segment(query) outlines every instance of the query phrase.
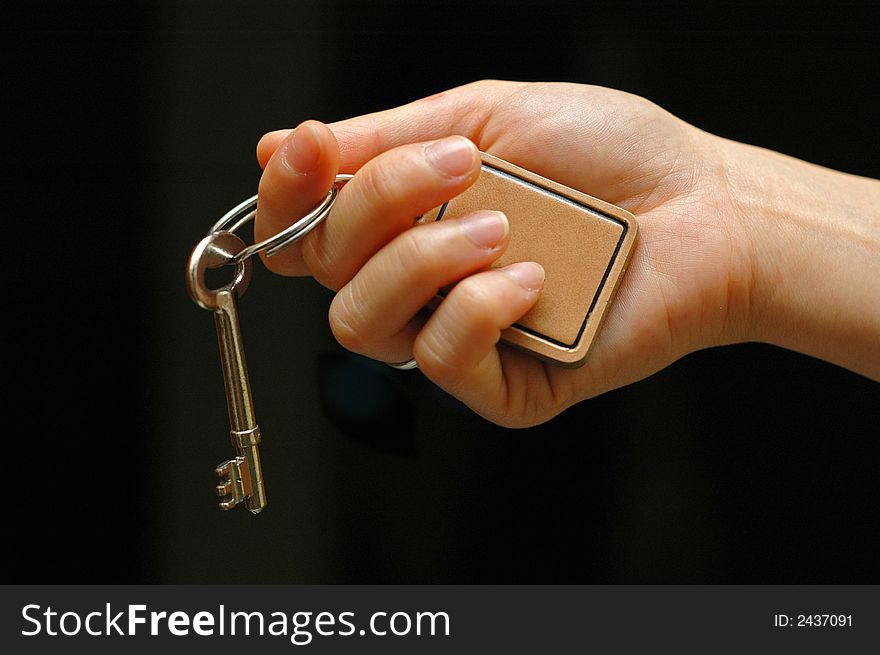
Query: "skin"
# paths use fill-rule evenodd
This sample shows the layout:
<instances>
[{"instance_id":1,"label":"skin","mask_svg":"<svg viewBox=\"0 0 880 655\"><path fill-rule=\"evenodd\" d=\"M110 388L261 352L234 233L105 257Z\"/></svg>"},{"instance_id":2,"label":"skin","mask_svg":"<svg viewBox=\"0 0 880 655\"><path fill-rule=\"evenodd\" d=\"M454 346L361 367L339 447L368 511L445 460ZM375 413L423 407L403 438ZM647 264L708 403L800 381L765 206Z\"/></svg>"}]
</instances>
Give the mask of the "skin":
<instances>
[{"instance_id":1,"label":"skin","mask_svg":"<svg viewBox=\"0 0 880 655\"><path fill-rule=\"evenodd\" d=\"M490 421L514 428L545 422L574 403L644 378L697 349L745 341L765 341L824 359L880 380L880 182L830 170L702 132L641 97L605 88L575 84L480 81L389 110L327 125L314 121L264 135L256 152L264 171L259 188L256 239L276 233L323 198L337 172L357 173L342 189L330 218L293 248L263 262L282 275L311 275L337 293L328 314L332 331L344 348L385 362L402 362L414 357L424 375ZM539 298L544 271L528 261L502 270L485 270L506 248L505 218L489 213L414 227L412 219L463 192L480 174L477 148L633 212L640 223L639 243L586 365L574 370L558 368L498 344L500 332L524 315ZM458 282L433 315L419 311L440 287ZM457 157L441 158L440 150L457 145Z\"/></svg>"}]
</instances>

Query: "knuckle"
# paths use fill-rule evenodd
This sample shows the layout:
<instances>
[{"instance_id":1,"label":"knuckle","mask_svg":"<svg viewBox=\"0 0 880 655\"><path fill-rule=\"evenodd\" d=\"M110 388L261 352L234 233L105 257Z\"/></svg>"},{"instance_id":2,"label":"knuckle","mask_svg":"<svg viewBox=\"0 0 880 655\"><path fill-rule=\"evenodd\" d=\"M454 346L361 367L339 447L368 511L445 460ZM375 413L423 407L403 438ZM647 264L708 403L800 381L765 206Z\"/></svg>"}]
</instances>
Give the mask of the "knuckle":
<instances>
[{"instance_id":1,"label":"knuckle","mask_svg":"<svg viewBox=\"0 0 880 655\"><path fill-rule=\"evenodd\" d=\"M413 344L413 356L422 372L431 379L443 379L455 371L454 358L454 353L448 337L441 326L435 326L432 330L424 330L418 334Z\"/></svg>"},{"instance_id":2,"label":"knuckle","mask_svg":"<svg viewBox=\"0 0 880 655\"><path fill-rule=\"evenodd\" d=\"M379 157L359 172L363 183L359 188L363 189L363 194L369 194L368 200L370 205L383 206L396 204L400 195L397 177L387 157Z\"/></svg>"},{"instance_id":3,"label":"knuckle","mask_svg":"<svg viewBox=\"0 0 880 655\"><path fill-rule=\"evenodd\" d=\"M322 225L302 240L301 252L303 261L312 277L325 287L335 290L341 288L344 283L334 271L334 267L326 248L322 246Z\"/></svg>"},{"instance_id":4,"label":"knuckle","mask_svg":"<svg viewBox=\"0 0 880 655\"><path fill-rule=\"evenodd\" d=\"M453 288L448 297L449 308L455 319L475 327L483 327L491 322L491 317L495 315L495 309L498 299L485 285L481 284L477 276L472 276L461 281Z\"/></svg>"},{"instance_id":5,"label":"knuckle","mask_svg":"<svg viewBox=\"0 0 880 655\"><path fill-rule=\"evenodd\" d=\"M353 307L353 300L350 294L344 290L337 294L332 301L328 316L330 327L335 339L345 348L353 352L362 352L365 346L364 331L361 327L360 315Z\"/></svg>"},{"instance_id":6,"label":"knuckle","mask_svg":"<svg viewBox=\"0 0 880 655\"><path fill-rule=\"evenodd\" d=\"M429 267L434 260L434 250L425 243L425 231L417 228L412 228L402 233L395 239L391 251L395 257L393 265L396 269L396 273L404 273L410 277L418 277L420 272Z\"/></svg>"}]
</instances>

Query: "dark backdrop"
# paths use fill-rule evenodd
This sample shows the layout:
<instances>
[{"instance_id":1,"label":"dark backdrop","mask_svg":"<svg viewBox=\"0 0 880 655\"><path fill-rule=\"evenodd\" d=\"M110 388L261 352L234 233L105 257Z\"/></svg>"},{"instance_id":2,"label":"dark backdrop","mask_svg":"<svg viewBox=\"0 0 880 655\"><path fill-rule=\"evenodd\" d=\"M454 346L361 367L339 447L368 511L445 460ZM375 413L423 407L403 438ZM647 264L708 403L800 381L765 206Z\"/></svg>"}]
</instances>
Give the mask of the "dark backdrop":
<instances>
[{"instance_id":1,"label":"dark backdrop","mask_svg":"<svg viewBox=\"0 0 880 655\"><path fill-rule=\"evenodd\" d=\"M3 10L5 240L7 310L4 473L7 582L673 582L880 582L877 546L880 495L879 385L822 362L763 345L744 345L696 353L642 382L586 402L534 430L509 431L488 425L414 373L398 373L343 353L325 324L330 294L310 280L278 279L260 268L240 307L271 501L262 517L214 509L212 467L231 453L212 317L189 302L182 271L191 247L218 216L257 187L254 145L263 132L312 117L329 121L398 104L473 79L564 80L606 85L641 94L704 129L857 174L878 176L878 24L869 3L667 3L478 3L338 2L25 3Z\"/></svg>"}]
</instances>

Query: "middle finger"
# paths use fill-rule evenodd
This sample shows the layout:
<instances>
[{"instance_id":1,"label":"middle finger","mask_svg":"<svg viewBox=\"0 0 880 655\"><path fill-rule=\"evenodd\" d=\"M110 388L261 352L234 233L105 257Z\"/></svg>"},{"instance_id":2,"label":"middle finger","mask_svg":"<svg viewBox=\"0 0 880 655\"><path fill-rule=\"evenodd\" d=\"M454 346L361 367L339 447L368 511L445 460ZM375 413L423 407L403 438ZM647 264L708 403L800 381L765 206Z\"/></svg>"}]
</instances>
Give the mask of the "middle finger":
<instances>
[{"instance_id":1,"label":"middle finger","mask_svg":"<svg viewBox=\"0 0 880 655\"><path fill-rule=\"evenodd\" d=\"M331 214L325 224L304 239L302 250L303 259L315 278L329 288L337 290L347 283L370 258L397 235L413 226L415 219L461 193L473 183L479 175L480 163L479 152L472 142L462 136L453 136L430 142L404 145L385 152L366 163L342 189Z\"/></svg>"}]
</instances>

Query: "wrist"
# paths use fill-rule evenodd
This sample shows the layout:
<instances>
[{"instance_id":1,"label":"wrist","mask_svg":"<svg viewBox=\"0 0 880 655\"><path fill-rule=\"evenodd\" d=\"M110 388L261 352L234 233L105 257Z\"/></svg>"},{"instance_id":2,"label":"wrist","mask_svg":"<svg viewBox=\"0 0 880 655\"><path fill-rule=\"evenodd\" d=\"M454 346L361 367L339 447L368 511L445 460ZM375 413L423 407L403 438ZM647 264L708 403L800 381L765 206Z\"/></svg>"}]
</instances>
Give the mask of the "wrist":
<instances>
[{"instance_id":1,"label":"wrist","mask_svg":"<svg viewBox=\"0 0 880 655\"><path fill-rule=\"evenodd\" d=\"M880 340L880 182L834 171L760 148L727 141L725 171L734 222L741 227L750 252L751 272L746 333L749 340L771 343L830 361L874 378L880 378L880 356L876 345Z\"/></svg>"}]
</instances>

